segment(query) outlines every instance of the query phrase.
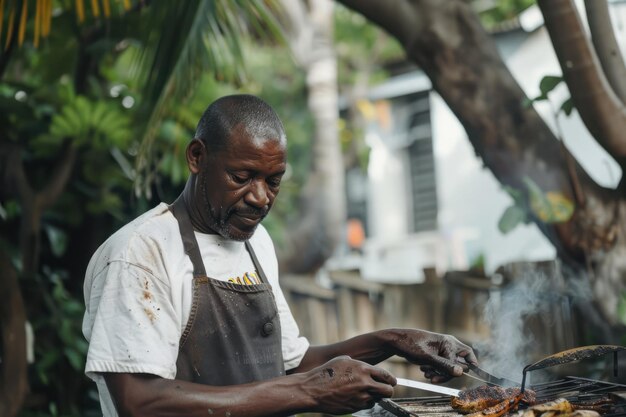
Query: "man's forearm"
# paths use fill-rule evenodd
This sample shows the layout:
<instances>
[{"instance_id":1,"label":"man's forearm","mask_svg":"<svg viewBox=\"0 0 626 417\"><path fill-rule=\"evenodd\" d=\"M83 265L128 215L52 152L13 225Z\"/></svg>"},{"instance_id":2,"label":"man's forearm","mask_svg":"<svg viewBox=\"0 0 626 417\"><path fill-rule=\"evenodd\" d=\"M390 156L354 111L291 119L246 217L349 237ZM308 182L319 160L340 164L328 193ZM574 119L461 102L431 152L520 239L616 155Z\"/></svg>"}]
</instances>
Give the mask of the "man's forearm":
<instances>
[{"instance_id":1,"label":"man's forearm","mask_svg":"<svg viewBox=\"0 0 626 417\"><path fill-rule=\"evenodd\" d=\"M170 380L152 375L121 373L103 373L106 382L120 417L134 417L205 416L246 416L250 417L285 416L302 412L318 412L334 414L343 414L370 407L377 401L392 395L396 379L385 370L344 356L330 360L319 367L294 375L283 376L260 382L228 386L209 386L177 380Z\"/></svg>"},{"instance_id":2,"label":"man's forearm","mask_svg":"<svg viewBox=\"0 0 626 417\"><path fill-rule=\"evenodd\" d=\"M385 329L357 336L338 343L320 346L311 346L307 351L303 359L298 367L289 371L289 373L303 372L320 365L335 357L346 355L358 360L374 365L394 355L393 343L396 338L401 337L395 329Z\"/></svg>"},{"instance_id":3,"label":"man's forearm","mask_svg":"<svg viewBox=\"0 0 626 417\"><path fill-rule=\"evenodd\" d=\"M292 375L265 381L241 385L224 387L209 386L183 381L165 379L151 375L133 374L104 374L107 383L120 417L140 417L147 416L154 417L181 416L248 416L253 417L290 415L307 410L316 409L316 400L304 390L298 388L306 385L307 374Z\"/></svg>"}]
</instances>

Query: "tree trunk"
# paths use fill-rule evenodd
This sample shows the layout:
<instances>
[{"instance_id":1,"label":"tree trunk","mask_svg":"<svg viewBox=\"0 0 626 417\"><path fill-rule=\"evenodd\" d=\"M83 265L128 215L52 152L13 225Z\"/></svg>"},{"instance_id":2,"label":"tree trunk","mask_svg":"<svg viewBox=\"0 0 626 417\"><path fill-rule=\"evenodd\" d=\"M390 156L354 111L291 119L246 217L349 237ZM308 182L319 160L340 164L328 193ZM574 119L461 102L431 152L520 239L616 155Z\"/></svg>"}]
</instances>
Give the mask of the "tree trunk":
<instances>
[{"instance_id":1,"label":"tree trunk","mask_svg":"<svg viewBox=\"0 0 626 417\"><path fill-rule=\"evenodd\" d=\"M610 86L601 68L598 58L587 37L573 0L538 0L538 5L541 10L565 79L570 91L573 102L587 128L599 144L611 154L624 170L626 166L626 140L623 135L626 130L626 108Z\"/></svg>"},{"instance_id":2,"label":"tree trunk","mask_svg":"<svg viewBox=\"0 0 626 417\"><path fill-rule=\"evenodd\" d=\"M622 220L624 193L599 187L577 164L569 171L567 161L570 156L533 108L524 105L525 95L500 57L494 42L482 27L478 17L466 0L441 0L339 0L345 5L362 14L397 38L404 48L409 59L416 63L429 77L435 90L439 93L463 125L476 152L502 184L522 189L524 177L532 179L544 192L555 191L575 202L572 184L582 191L586 206L577 206L574 214L568 222L555 225L545 224L535 219L538 226L553 244L564 261L579 269L588 261L597 269L593 283L595 300L599 302L604 318L612 324L618 324L617 309L620 295L626 290L626 265L622 260L626 259L626 236Z\"/></svg>"},{"instance_id":3,"label":"tree trunk","mask_svg":"<svg viewBox=\"0 0 626 417\"><path fill-rule=\"evenodd\" d=\"M28 390L26 350L26 336L25 327L26 319L24 306L18 282L17 274L5 253L0 252L0 270L2 274L0 281L0 334L2 342L0 369L0 417L11 417L16 416L21 407Z\"/></svg>"},{"instance_id":4,"label":"tree trunk","mask_svg":"<svg viewBox=\"0 0 626 417\"><path fill-rule=\"evenodd\" d=\"M0 174L0 182L3 192L2 197L16 197L21 207L20 236L21 276L30 278L38 272L41 234L41 219L44 211L56 202L67 184L77 156L77 148L69 143L63 149L62 154L43 189L37 192L33 190L26 175L26 170L23 164L20 147L13 143L0 143L0 166L4 167ZM0 299L3 343L0 367L2 374L0 383L0 417L17 415L28 389L25 335L26 315L16 272L4 254L0 253L0 274L4 278L0 280Z\"/></svg>"},{"instance_id":5,"label":"tree trunk","mask_svg":"<svg viewBox=\"0 0 626 417\"><path fill-rule=\"evenodd\" d=\"M585 9L592 37L592 41L605 74L609 83L622 102L626 104L626 66L616 39L609 11L609 6L607 0L585 0Z\"/></svg>"},{"instance_id":6,"label":"tree trunk","mask_svg":"<svg viewBox=\"0 0 626 417\"><path fill-rule=\"evenodd\" d=\"M306 5L302 1L284 0L283 6L288 22L289 37L291 49L299 64L305 69L308 92L308 106L314 120L315 126L312 143L312 169L301 196L301 219L293 229L287 240L288 253L281 257L281 266L288 271L299 273L315 271L330 257L343 235L346 216L346 209L344 183L344 171L338 135L338 105L337 66L333 43L333 4L331 0L315 0Z\"/></svg>"}]
</instances>

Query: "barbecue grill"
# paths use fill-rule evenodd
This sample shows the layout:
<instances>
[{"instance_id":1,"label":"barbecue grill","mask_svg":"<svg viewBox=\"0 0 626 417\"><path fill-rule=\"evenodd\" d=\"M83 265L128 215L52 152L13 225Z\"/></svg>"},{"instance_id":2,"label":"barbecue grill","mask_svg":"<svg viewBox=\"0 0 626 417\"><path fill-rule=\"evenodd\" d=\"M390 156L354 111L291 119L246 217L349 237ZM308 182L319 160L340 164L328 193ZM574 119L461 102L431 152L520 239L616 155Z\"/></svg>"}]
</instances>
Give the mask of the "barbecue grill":
<instances>
[{"instance_id":1,"label":"barbecue grill","mask_svg":"<svg viewBox=\"0 0 626 417\"><path fill-rule=\"evenodd\" d=\"M554 400L558 398L564 398L576 405L595 405L594 409L605 417L619 417L626 416L626 385L619 384L578 377L566 377L559 380L532 385L531 389L535 391L537 396L537 402L545 402ZM460 417L464 415L451 408L449 396L430 396L415 398L395 398L382 400L377 407L371 411L370 416L383 417L392 416L405 417ZM521 404L520 409L525 408Z\"/></svg>"},{"instance_id":2,"label":"barbecue grill","mask_svg":"<svg viewBox=\"0 0 626 417\"><path fill-rule=\"evenodd\" d=\"M626 385L618 383L608 382L581 377L568 376L558 380L533 384L530 388L535 392L537 404L553 401L559 398L564 398L572 404L581 408L590 408L598 412L604 417L626 417ZM463 417L463 414L452 408L450 397L445 395L414 398L399 398L383 399L373 409L355 414L355 416L366 417ZM525 387L527 372L596 356L601 356L609 353L613 353L613 365L614 377L618 374L618 351L625 351L626 347L610 345L593 345L571 349L553 354L525 367L523 372L522 391ZM524 409L526 404L520 403L519 409Z\"/></svg>"}]
</instances>

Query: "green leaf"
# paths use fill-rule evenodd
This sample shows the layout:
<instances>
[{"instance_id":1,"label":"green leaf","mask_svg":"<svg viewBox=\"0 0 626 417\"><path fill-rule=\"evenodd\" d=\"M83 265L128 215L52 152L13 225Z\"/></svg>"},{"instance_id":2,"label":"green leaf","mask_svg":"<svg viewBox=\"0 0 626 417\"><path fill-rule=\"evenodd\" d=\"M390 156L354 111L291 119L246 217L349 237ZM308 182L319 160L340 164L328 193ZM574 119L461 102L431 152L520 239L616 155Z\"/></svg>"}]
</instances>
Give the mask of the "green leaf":
<instances>
[{"instance_id":1,"label":"green leaf","mask_svg":"<svg viewBox=\"0 0 626 417\"><path fill-rule=\"evenodd\" d=\"M563 102L560 108L568 117L572 112L574 108L573 102L571 98L571 97L569 98Z\"/></svg>"},{"instance_id":2,"label":"green leaf","mask_svg":"<svg viewBox=\"0 0 626 417\"><path fill-rule=\"evenodd\" d=\"M82 316L84 312L84 307L83 303L72 299L70 299L62 303L62 308L65 315L78 317Z\"/></svg>"},{"instance_id":3,"label":"green leaf","mask_svg":"<svg viewBox=\"0 0 626 417\"><path fill-rule=\"evenodd\" d=\"M563 81L563 76L552 76L548 75L543 77L540 83L539 87L541 92L541 96L546 96L547 99L547 94L553 90L559 83Z\"/></svg>"},{"instance_id":4,"label":"green leaf","mask_svg":"<svg viewBox=\"0 0 626 417\"><path fill-rule=\"evenodd\" d=\"M528 177L524 177L523 180L528 190L530 207L534 215L542 221L547 223L551 217L551 212L550 205L541 189L532 179Z\"/></svg>"},{"instance_id":5,"label":"green leaf","mask_svg":"<svg viewBox=\"0 0 626 417\"><path fill-rule=\"evenodd\" d=\"M56 138L62 138L67 137L73 134L75 130L71 123L65 115L61 113L61 114L53 118L50 130L50 134Z\"/></svg>"},{"instance_id":6,"label":"green leaf","mask_svg":"<svg viewBox=\"0 0 626 417\"><path fill-rule=\"evenodd\" d=\"M529 205L534 215L540 220L545 223L558 223L568 221L575 209L574 204L570 199L560 192L552 191L544 193L538 185L533 180L528 177L524 177L523 180L528 189L529 197Z\"/></svg>"},{"instance_id":7,"label":"green leaf","mask_svg":"<svg viewBox=\"0 0 626 417\"><path fill-rule=\"evenodd\" d=\"M65 252L67 248L68 240L67 234L62 230L58 228L51 225L45 225L44 227L50 243L51 249L53 253L56 257L61 257Z\"/></svg>"},{"instance_id":8,"label":"green leaf","mask_svg":"<svg viewBox=\"0 0 626 417\"><path fill-rule=\"evenodd\" d=\"M111 113L106 103L102 101L98 101L94 106L90 117L89 124L90 124L101 129L106 128L108 120L105 116L107 116Z\"/></svg>"},{"instance_id":9,"label":"green leaf","mask_svg":"<svg viewBox=\"0 0 626 417\"><path fill-rule=\"evenodd\" d=\"M551 208L552 218L551 216L550 222L555 223L565 222L569 220L574 213L575 207L573 201L568 198L563 194L559 192L550 191L545 194Z\"/></svg>"},{"instance_id":10,"label":"green leaf","mask_svg":"<svg viewBox=\"0 0 626 417\"><path fill-rule=\"evenodd\" d=\"M530 97L525 97L523 101L522 102L522 107L525 108L530 108L532 105L535 100L536 102L536 98L534 99L528 98Z\"/></svg>"},{"instance_id":11,"label":"green leaf","mask_svg":"<svg viewBox=\"0 0 626 417\"><path fill-rule=\"evenodd\" d=\"M59 414L57 406L55 402L50 402L49 404L49 408L50 416L53 417L58 417Z\"/></svg>"},{"instance_id":12,"label":"green leaf","mask_svg":"<svg viewBox=\"0 0 626 417\"><path fill-rule=\"evenodd\" d=\"M50 369L60 358L60 354L58 349L49 349L39 356L42 358L35 362L36 367L38 371L39 376L42 382L47 385L49 381L46 371Z\"/></svg>"},{"instance_id":13,"label":"green leaf","mask_svg":"<svg viewBox=\"0 0 626 417\"><path fill-rule=\"evenodd\" d=\"M516 205L512 205L505 210L498 223L498 227L501 233L506 234L513 230L516 226L525 221L526 217L526 212L520 207Z\"/></svg>"},{"instance_id":14,"label":"green leaf","mask_svg":"<svg viewBox=\"0 0 626 417\"><path fill-rule=\"evenodd\" d=\"M181 183L184 178L185 172L183 169L183 167L178 159L174 154L174 156L172 162L172 179L175 184L177 184Z\"/></svg>"},{"instance_id":15,"label":"green leaf","mask_svg":"<svg viewBox=\"0 0 626 417\"><path fill-rule=\"evenodd\" d=\"M513 187L507 186L503 186L504 190L513 198L514 202L518 205L522 205L524 201L524 196L523 192Z\"/></svg>"},{"instance_id":16,"label":"green leaf","mask_svg":"<svg viewBox=\"0 0 626 417\"><path fill-rule=\"evenodd\" d=\"M63 351L65 356L68 360L73 369L77 371L81 371L84 366L84 358L81 354L74 350L70 348L66 347Z\"/></svg>"},{"instance_id":17,"label":"green leaf","mask_svg":"<svg viewBox=\"0 0 626 417\"><path fill-rule=\"evenodd\" d=\"M621 297L618 303L617 314L618 318L622 323L626 325L626 291L621 293Z\"/></svg>"},{"instance_id":18,"label":"green leaf","mask_svg":"<svg viewBox=\"0 0 626 417\"><path fill-rule=\"evenodd\" d=\"M547 95L542 94L532 99L531 102L536 102L541 101L548 100L548 99Z\"/></svg>"},{"instance_id":19,"label":"green leaf","mask_svg":"<svg viewBox=\"0 0 626 417\"><path fill-rule=\"evenodd\" d=\"M123 112L118 102L114 100L104 101L94 101L79 95L75 100L64 106L61 112L53 117L50 129L50 135L55 138L72 138L79 143L88 143L92 148L105 149L115 146L125 149L131 135L130 120L128 114Z\"/></svg>"},{"instance_id":20,"label":"green leaf","mask_svg":"<svg viewBox=\"0 0 626 417\"><path fill-rule=\"evenodd\" d=\"M75 138L79 138L83 133L83 124L82 117L78 110L74 107L74 103L70 103L69 105L65 106L62 112L61 116L67 121L68 125L68 129L65 133L66 136Z\"/></svg>"}]
</instances>

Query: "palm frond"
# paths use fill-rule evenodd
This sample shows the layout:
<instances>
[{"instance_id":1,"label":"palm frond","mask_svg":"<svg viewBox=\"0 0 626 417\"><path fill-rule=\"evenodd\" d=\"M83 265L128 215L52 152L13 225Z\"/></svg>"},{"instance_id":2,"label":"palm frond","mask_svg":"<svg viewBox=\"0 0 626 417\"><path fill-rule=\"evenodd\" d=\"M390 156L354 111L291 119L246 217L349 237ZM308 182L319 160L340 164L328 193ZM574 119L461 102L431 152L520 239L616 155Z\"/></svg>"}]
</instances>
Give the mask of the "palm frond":
<instances>
[{"instance_id":1,"label":"palm frond","mask_svg":"<svg viewBox=\"0 0 626 417\"><path fill-rule=\"evenodd\" d=\"M150 115L137 158L137 181L134 188L138 195L150 192L149 175L152 145L168 104L181 105L194 89L203 74L211 71L220 80L242 84L246 80L245 62L242 45L242 37L249 35L250 28L255 29L255 35L275 40L283 40L282 32L274 17L277 6L274 1L258 0L219 0L211 1L191 0L184 2L170 2L167 6L152 7L147 18L149 30L145 37L156 46L148 46L139 58L140 74L145 74L144 84L144 107ZM176 26L168 22L177 22Z\"/></svg>"},{"instance_id":2,"label":"palm frond","mask_svg":"<svg viewBox=\"0 0 626 417\"><path fill-rule=\"evenodd\" d=\"M29 22L32 21L33 43L35 47L39 46L40 38L45 38L50 34L51 28L53 6L53 0L0 0L0 42L4 43L2 50L6 51L12 43L16 41L18 46L22 46L26 39ZM72 2L60 2L56 4L57 8L74 9L79 23L85 22L87 8L93 18L103 17L108 19L112 14L112 8L120 15L132 8L131 0L116 1L113 8L110 0L90 0L88 8L84 7L86 0L75 0L72 7ZM6 32L2 30L6 24ZM143 0L134 0L138 3Z\"/></svg>"}]
</instances>

